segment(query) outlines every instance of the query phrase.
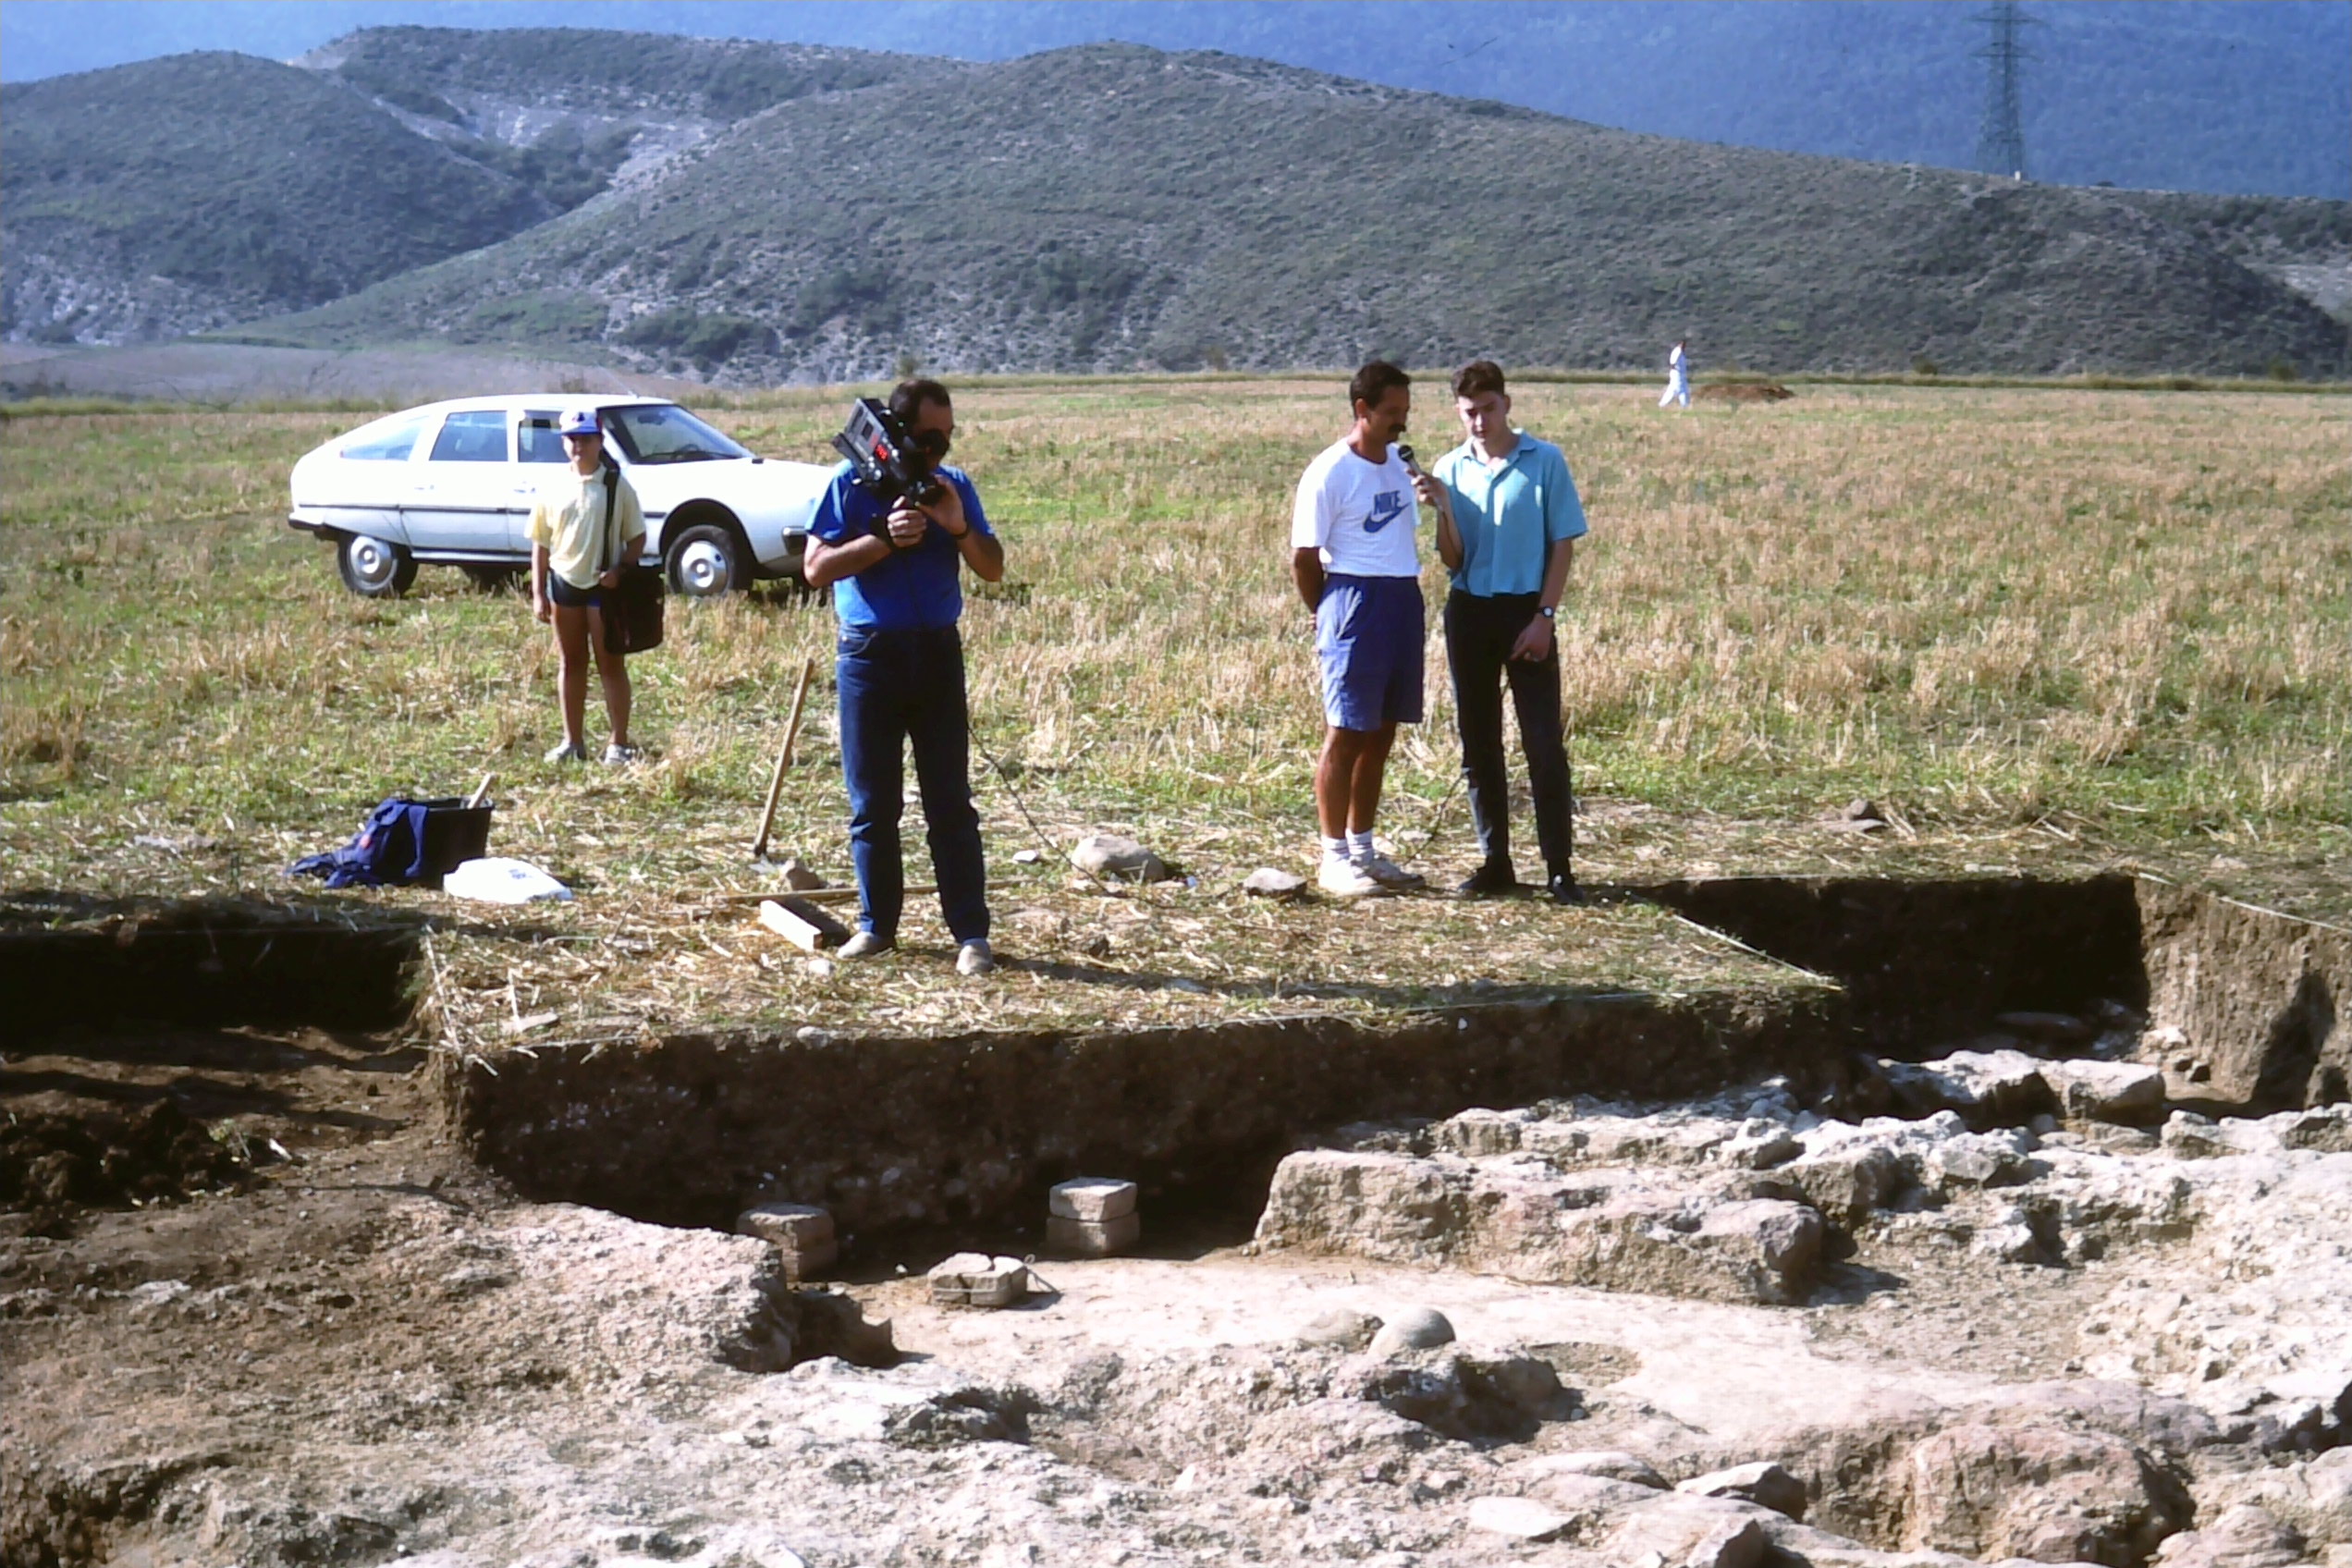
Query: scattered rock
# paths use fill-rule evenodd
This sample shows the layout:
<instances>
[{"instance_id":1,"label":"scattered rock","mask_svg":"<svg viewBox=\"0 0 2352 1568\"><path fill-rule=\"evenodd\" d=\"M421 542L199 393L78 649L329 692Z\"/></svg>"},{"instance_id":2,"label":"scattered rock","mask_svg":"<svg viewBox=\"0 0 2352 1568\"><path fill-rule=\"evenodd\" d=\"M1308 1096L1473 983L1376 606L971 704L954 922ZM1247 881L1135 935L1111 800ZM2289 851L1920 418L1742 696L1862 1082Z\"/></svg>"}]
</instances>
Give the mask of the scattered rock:
<instances>
[{"instance_id":1,"label":"scattered rock","mask_svg":"<svg viewBox=\"0 0 2352 1568\"><path fill-rule=\"evenodd\" d=\"M1786 1200L1732 1198L1632 1168L1565 1173L1531 1156L1485 1161L1311 1149L1289 1156L1279 1165L1256 1236L1261 1247L1345 1253L1395 1262L1440 1263L1528 1280L1723 1301L1782 1304L1805 1299L1819 1268L1825 1227L1818 1211Z\"/></svg>"},{"instance_id":2,"label":"scattered rock","mask_svg":"<svg viewBox=\"0 0 2352 1568\"><path fill-rule=\"evenodd\" d=\"M1102 877L1120 876L1145 882L1154 882L1165 879L1169 872L1159 857L1136 841L1114 835L1096 834L1082 839L1070 853L1071 862L1083 871Z\"/></svg>"},{"instance_id":3,"label":"scattered rock","mask_svg":"<svg viewBox=\"0 0 2352 1568\"><path fill-rule=\"evenodd\" d=\"M1887 824L1879 807L1869 800L1857 798L1840 807L1826 808L1819 819L1823 826L1836 831L1865 832L1882 830Z\"/></svg>"},{"instance_id":4,"label":"scattered rock","mask_svg":"<svg viewBox=\"0 0 2352 1568\"><path fill-rule=\"evenodd\" d=\"M1361 1352L1368 1346L1382 1325L1379 1317L1352 1309L1341 1308L1321 1315L1305 1326L1297 1334L1297 1342L1305 1345L1335 1347L1351 1352Z\"/></svg>"},{"instance_id":5,"label":"scattered rock","mask_svg":"<svg viewBox=\"0 0 2352 1568\"><path fill-rule=\"evenodd\" d=\"M2160 1545L2155 1561L2156 1568L2296 1568L2309 1562L2303 1534L2257 1505L2244 1504L2230 1508L2201 1528L2172 1535Z\"/></svg>"},{"instance_id":6,"label":"scattered rock","mask_svg":"<svg viewBox=\"0 0 2352 1568\"><path fill-rule=\"evenodd\" d=\"M1581 1451L1545 1456L1530 1463L1527 1468L1537 1474L1594 1476L1651 1489L1666 1490L1667 1483L1661 1475L1647 1461L1626 1451Z\"/></svg>"},{"instance_id":7,"label":"scattered rock","mask_svg":"<svg viewBox=\"0 0 2352 1568\"><path fill-rule=\"evenodd\" d=\"M1752 1503L1801 1521L1808 1501L1806 1485L1776 1462L1755 1462L1679 1482L1674 1489L1686 1494L1714 1498L1726 1498Z\"/></svg>"},{"instance_id":8,"label":"scattered rock","mask_svg":"<svg viewBox=\"0 0 2352 1568\"><path fill-rule=\"evenodd\" d=\"M2153 1125L2164 1117L2165 1084L2162 1069L2140 1063L2069 1060L2043 1062L2040 1074L2050 1087L2062 1113L2070 1119L2133 1125Z\"/></svg>"},{"instance_id":9,"label":"scattered rock","mask_svg":"<svg viewBox=\"0 0 2352 1568\"><path fill-rule=\"evenodd\" d=\"M1241 885L1244 892L1254 896L1281 899L1292 899L1300 896L1306 887L1306 878L1302 876L1270 867L1260 867L1249 875Z\"/></svg>"},{"instance_id":10,"label":"scattered rock","mask_svg":"<svg viewBox=\"0 0 2352 1568\"><path fill-rule=\"evenodd\" d=\"M1036 1408L1035 1399L1025 1390L960 1386L891 1410L883 1419L883 1436L888 1442L900 1447L942 1448L974 1442L1023 1442L1028 1437L1028 1417Z\"/></svg>"},{"instance_id":11,"label":"scattered rock","mask_svg":"<svg viewBox=\"0 0 2352 1568\"><path fill-rule=\"evenodd\" d=\"M1405 1307L1381 1320L1380 1327L1369 1344L1370 1354L1387 1360L1404 1351L1431 1348L1452 1342L1457 1335L1450 1320L1441 1313L1427 1307Z\"/></svg>"},{"instance_id":12,"label":"scattered rock","mask_svg":"<svg viewBox=\"0 0 2352 1568\"><path fill-rule=\"evenodd\" d=\"M823 888L827 886L827 880L799 857L795 856L785 860L778 871L787 887L798 892Z\"/></svg>"},{"instance_id":13,"label":"scattered rock","mask_svg":"<svg viewBox=\"0 0 2352 1568\"><path fill-rule=\"evenodd\" d=\"M1466 1519L1472 1528L1537 1543L1556 1540L1571 1529L1576 1521L1536 1501L1522 1498L1483 1497L1471 1501Z\"/></svg>"},{"instance_id":14,"label":"scattered rock","mask_svg":"<svg viewBox=\"0 0 2352 1568\"><path fill-rule=\"evenodd\" d=\"M1900 1107L1921 1118L1942 1109L1954 1110L1972 1128L2019 1125L2055 1107L2050 1088L2040 1073L2041 1062L2019 1050L1999 1050L1988 1052L1962 1051L1930 1062L1882 1061L1881 1066Z\"/></svg>"},{"instance_id":15,"label":"scattered rock","mask_svg":"<svg viewBox=\"0 0 2352 1568\"><path fill-rule=\"evenodd\" d=\"M1028 1292L1027 1267L1018 1258L976 1253L961 1253L945 1259L928 1273L931 1293L935 1305L998 1308L1017 1305Z\"/></svg>"},{"instance_id":16,"label":"scattered rock","mask_svg":"<svg viewBox=\"0 0 2352 1568\"><path fill-rule=\"evenodd\" d=\"M1039 863L1043 858L1041 851L1032 848L1024 848L1014 852L1012 859L1016 864L1032 864Z\"/></svg>"},{"instance_id":17,"label":"scattered rock","mask_svg":"<svg viewBox=\"0 0 2352 1568\"><path fill-rule=\"evenodd\" d=\"M1607 1542L1607 1562L1634 1562L1651 1557L1674 1568L1758 1568L1771 1544L1765 1521L1777 1516L1757 1506L1731 1500L1664 1491L1635 1506Z\"/></svg>"},{"instance_id":18,"label":"scattered rock","mask_svg":"<svg viewBox=\"0 0 2352 1568\"><path fill-rule=\"evenodd\" d=\"M2044 1562L2138 1562L2148 1559L2162 1539L2190 1523L2193 1505L2179 1483L2146 1453L2110 1435L2045 1427L2007 1427L1961 1422L1915 1444L1901 1465L1908 1490L1903 1501L1903 1544L1909 1549L1932 1548L1983 1559L2024 1557Z\"/></svg>"}]
</instances>

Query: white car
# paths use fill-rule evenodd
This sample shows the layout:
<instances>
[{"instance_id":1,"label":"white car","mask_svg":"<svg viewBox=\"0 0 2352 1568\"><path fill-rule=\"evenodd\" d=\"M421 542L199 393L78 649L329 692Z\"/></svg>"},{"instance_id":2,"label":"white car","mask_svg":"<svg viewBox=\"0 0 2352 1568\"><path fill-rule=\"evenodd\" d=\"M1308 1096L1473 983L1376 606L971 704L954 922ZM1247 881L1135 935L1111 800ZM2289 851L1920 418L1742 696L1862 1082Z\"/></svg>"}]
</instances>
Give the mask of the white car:
<instances>
[{"instance_id":1,"label":"white car","mask_svg":"<svg viewBox=\"0 0 2352 1568\"><path fill-rule=\"evenodd\" d=\"M376 420L307 453L292 469L289 525L337 544L340 574L352 592L373 597L400 594L412 583L420 562L460 565L485 583L505 578L531 561L526 527L535 497L568 460L557 425L561 411L582 405L599 410L606 431L606 449L636 488L646 518L649 558L661 563L675 592L702 597L744 587L756 578L798 578L809 524L833 473L829 466L758 458L676 403L639 398L541 394L458 399L430 404Z\"/></svg>"}]
</instances>

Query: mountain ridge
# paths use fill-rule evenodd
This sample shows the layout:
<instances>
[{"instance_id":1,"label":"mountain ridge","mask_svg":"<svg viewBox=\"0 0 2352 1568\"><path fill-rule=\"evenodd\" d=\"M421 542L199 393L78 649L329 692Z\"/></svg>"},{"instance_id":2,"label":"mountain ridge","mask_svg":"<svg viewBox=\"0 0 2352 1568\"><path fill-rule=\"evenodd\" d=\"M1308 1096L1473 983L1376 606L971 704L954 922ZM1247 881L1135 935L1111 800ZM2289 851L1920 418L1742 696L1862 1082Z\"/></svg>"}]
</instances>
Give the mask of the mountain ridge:
<instances>
[{"instance_id":1,"label":"mountain ridge","mask_svg":"<svg viewBox=\"0 0 2352 1568\"><path fill-rule=\"evenodd\" d=\"M741 380L870 376L913 359L959 370L1290 367L1390 351L1433 361L1488 350L1522 363L1646 366L1671 337L1696 333L1709 361L1780 371L2127 372L2346 374L2345 330L2277 279L2321 293L2352 274L2352 202L2092 191L1648 137L1505 104L1390 87L1236 55L1094 44L987 65L806 46L615 36L574 28L479 34L408 27L350 35L296 67L239 64L270 113L242 139L288 141L309 113L337 122L301 143L337 199L285 216L281 246L312 269L276 297L162 276L62 280L55 256L106 262L138 222L87 211L79 245L60 190L96 203L107 171L17 156L47 82L0 89L9 128L6 336L91 340L222 327L284 343L356 344L434 335L471 343L577 346L652 371ZM399 267L351 216L398 166L443 227L411 226ZM131 145L113 183L135 219L193 190L183 164ZM181 82L141 123L159 141L202 135ZM914 91L941 153L900 153ZM158 63L142 81L232 68ZM165 283L189 303L176 318L153 298Z\"/></svg>"},{"instance_id":2,"label":"mountain ridge","mask_svg":"<svg viewBox=\"0 0 2352 1568\"><path fill-rule=\"evenodd\" d=\"M437 264L284 324L297 333L473 333L486 300L609 307L596 339L671 369L692 361L727 379L850 378L885 373L903 356L962 371L1334 364L1384 350L1428 362L1490 350L1518 362L1645 365L1675 336L1700 335L1714 360L1782 371L1904 369L1923 359L1953 372L2184 371L2342 374L2344 329L2303 300L2200 239L2104 193L1646 137L1494 103L1452 99L1219 55L1090 44L966 71L926 101L939 143L965 155L895 167L886 155L897 125L887 93L864 90L778 104L728 129L657 173L483 254ZM1377 181L1319 175L1351 147L1381 150ZM1430 214L1428 243L1378 243L1400 210ZM2321 227L2352 252L2352 209Z\"/></svg>"}]
</instances>

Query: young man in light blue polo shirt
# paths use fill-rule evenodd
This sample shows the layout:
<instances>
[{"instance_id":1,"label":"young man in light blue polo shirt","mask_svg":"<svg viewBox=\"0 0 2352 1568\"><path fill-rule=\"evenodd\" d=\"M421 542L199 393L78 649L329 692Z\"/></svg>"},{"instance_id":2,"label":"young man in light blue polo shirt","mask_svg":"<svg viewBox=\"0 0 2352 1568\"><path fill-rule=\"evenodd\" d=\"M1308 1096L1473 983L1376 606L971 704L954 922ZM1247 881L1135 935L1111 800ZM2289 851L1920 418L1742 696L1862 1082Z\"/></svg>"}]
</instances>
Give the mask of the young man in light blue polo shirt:
<instances>
[{"instance_id":1,"label":"young man in light blue polo shirt","mask_svg":"<svg viewBox=\"0 0 2352 1568\"><path fill-rule=\"evenodd\" d=\"M1438 513L1437 545L1452 582L1442 617L1470 802L1484 860L1457 891L1467 897L1512 892L1518 885L1510 848L1509 799L1500 686L1507 680L1525 751L1550 895L1562 904L1584 902L1572 869L1573 803L1562 723L1560 670L1554 619L1568 581L1575 541L1587 527L1572 476L1559 447L1513 428L1503 372L1483 359L1464 366L1454 378L1455 406L1467 439L1435 464L1426 496Z\"/></svg>"}]
</instances>

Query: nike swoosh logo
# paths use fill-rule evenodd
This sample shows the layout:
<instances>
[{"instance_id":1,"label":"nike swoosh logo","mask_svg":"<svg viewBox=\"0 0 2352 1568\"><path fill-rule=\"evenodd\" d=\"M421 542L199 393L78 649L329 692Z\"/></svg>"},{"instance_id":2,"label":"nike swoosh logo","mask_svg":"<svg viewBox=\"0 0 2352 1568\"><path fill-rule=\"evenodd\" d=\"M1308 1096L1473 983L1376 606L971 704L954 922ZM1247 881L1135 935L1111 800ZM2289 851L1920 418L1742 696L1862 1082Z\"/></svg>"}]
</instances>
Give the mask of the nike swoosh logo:
<instances>
[{"instance_id":1,"label":"nike swoosh logo","mask_svg":"<svg viewBox=\"0 0 2352 1568\"><path fill-rule=\"evenodd\" d=\"M1375 497L1372 513L1364 525L1366 533L1377 533L1405 512L1405 502L1402 494L1393 492L1378 493Z\"/></svg>"}]
</instances>

